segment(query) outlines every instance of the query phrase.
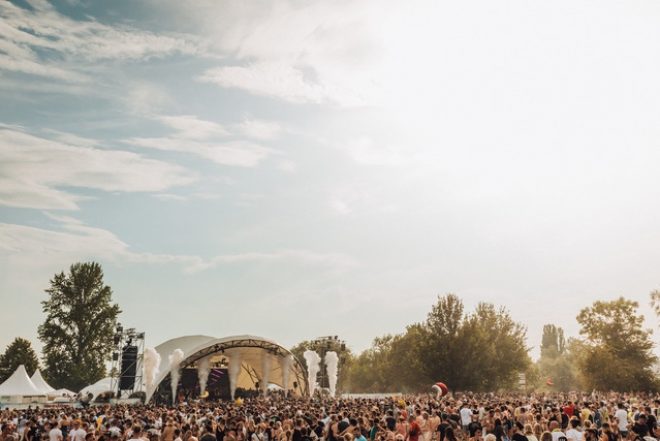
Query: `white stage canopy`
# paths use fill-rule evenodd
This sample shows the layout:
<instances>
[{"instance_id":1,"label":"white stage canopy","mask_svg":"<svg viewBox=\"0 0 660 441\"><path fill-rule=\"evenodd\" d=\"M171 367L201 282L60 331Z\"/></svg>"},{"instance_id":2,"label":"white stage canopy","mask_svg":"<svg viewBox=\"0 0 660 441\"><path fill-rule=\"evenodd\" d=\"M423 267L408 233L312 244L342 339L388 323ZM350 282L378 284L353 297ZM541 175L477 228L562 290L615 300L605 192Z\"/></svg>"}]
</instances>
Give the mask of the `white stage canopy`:
<instances>
[{"instance_id":1,"label":"white stage canopy","mask_svg":"<svg viewBox=\"0 0 660 441\"><path fill-rule=\"evenodd\" d=\"M308 387L305 372L299 361L295 359L289 350L275 342L261 337L246 335L217 338L208 336L196 335L176 338L165 342L154 349L160 356L160 365L153 386L145 388L147 402L151 399L162 381L168 377L172 370L170 366L169 357L177 350L181 350L183 356L180 368L198 368L201 360L206 359L213 364L223 361L228 361L231 365L233 357L238 362L240 371L235 386L242 388L252 388L258 383L266 379L268 384L274 384L292 393L303 396L308 395Z\"/></svg>"}]
</instances>

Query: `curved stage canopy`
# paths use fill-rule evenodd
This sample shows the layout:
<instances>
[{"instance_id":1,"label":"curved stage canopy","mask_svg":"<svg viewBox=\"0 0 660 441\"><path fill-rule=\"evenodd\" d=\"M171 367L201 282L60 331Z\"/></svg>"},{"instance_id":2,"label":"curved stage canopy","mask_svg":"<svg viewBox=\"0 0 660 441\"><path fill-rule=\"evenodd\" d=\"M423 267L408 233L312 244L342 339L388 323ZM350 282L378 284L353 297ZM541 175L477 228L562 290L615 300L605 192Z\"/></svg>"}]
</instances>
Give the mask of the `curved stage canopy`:
<instances>
[{"instance_id":1,"label":"curved stage canopy","mask_svg":"<svg viewBox=\"0 0 660 441\"><path fill-rule=\"evenodd\" d=\"M235 389L259 389L263 391L270 385L276 385L295 395L308 396L308 387L304 369L300 362L287 349L273 341L260 337L245 335L220 338L198 335L181 337L166 341L155 348L160 357L160 365L154 382L146 386L146 402L168 394L171 398L172 367L169 359L179 349L183 354L179 369L182 374L178 389L179 393L186 384L190 387L191 380L195 382L196 393L201 392L198 377L204 369L211 372L210 384L213 378L222 378L226 385L232 382L231 391L232 397Z\"/></svg>"}]
</instances>

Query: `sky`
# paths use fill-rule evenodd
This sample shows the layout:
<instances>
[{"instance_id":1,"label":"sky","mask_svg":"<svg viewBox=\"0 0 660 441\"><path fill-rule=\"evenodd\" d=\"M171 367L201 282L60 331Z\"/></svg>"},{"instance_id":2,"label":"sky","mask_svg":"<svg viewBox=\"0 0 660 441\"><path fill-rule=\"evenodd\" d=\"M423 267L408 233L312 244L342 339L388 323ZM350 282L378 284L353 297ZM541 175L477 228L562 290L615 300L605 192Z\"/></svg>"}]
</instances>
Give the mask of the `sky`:
<instances>
[{"instance_id":1,"label":"sky","mask_svg":"<svg viewBox=\"0 0 660 441\"><path fill-rule=\"evenodd\" d=\"M366 349L377 335L404 332L406 325L424 320L439 295L456 293L469 311L482 300L507 307L513 318L526 326L532 356L537 355L543 324L553 323L578 337L577 313L594 301L624 297L638 301L648 327L660 331L649 305L649 292L660 288L660 5L656 0L348 1L231 1L117 0L112 2L28 0L0 4L0 349L21 335L40 348L36 330L45 317L40 307L52 276L79 261L100 261L125 325L146 331L148 347L180 335L261 335L287 346L323 335L340 335L355 352Z\"/></svg>"}]
</instances>

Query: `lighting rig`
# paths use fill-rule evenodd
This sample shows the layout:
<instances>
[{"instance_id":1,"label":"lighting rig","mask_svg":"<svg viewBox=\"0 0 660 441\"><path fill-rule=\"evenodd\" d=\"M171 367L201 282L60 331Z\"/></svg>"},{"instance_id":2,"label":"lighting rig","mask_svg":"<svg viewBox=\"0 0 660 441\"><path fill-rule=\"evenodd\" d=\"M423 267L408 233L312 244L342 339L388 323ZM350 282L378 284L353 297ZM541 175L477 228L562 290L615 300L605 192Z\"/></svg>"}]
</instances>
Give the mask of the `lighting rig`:
<instances>
[{"instance_id":1,"label":"lighting rig","mask_svg":"<svg viewBox=\"0 0 660 441\"><path fill-rule=\"evenodd\" d=\"M124 329L122 325L118 323L113 338L113 342L114 348L112 353L111 382L111 390L115 392L116 399L128 398L133 394L143 391L143 363L145 340L145 332L137 332L135 328L130 328Z\"/></svg>"},{"instance_id":2,"label":"lighting rig","mask_svg":"<svg viewBox=\"0 0 660 441\"><path fill-rule=\"evenodd\" d=\"M329 336L319 337L311 341L310 349L314 350L321 358L321 368L319 372L320 379L319 383L322 388L329 388L329 381L327 373L327 367L325 361L325 357L326 353L333 350L338 353L341 366L342 354L346 349L346 344L344 340L339 339L339 337L335 335L336 336Z\"/></svg>"}]
</instances>

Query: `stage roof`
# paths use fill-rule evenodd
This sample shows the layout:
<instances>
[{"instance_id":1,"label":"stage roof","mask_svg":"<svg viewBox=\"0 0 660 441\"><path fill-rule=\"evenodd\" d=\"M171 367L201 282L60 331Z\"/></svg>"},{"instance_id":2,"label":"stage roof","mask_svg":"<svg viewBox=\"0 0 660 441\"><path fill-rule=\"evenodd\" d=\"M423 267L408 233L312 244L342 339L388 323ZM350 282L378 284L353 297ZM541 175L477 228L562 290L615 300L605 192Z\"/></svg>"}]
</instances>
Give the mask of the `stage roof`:
<instances>
[{"instance_id":1,"label":"stage roof","mask_svg":"<svg viewBox=\"0 0 660 441\"><path fill-rule=\"evenodd\" d=\"M299 361L294 357L287 385L284 384L283 368L285 364L285 357L292 355L288 349L271 340L256 336L248 335L232 336L220 338L201 335L194 335L181 337L166 341L155 348L161 359L158 375L154 385L150 390L146 390L147 402L151 399L158 386L170 373L169 357L175 350L180 349L185 356L180 368L194 368L199 360L205 357L211 357L215 359L230 359L237 356L240 360L242 368L238 380L238 387L250 388L264 377L264 357L270 357L270 372L268 372L268 383L275 384L304 396L308 393L307 382L303 368Z\"/></svg>"}]
</instances>

